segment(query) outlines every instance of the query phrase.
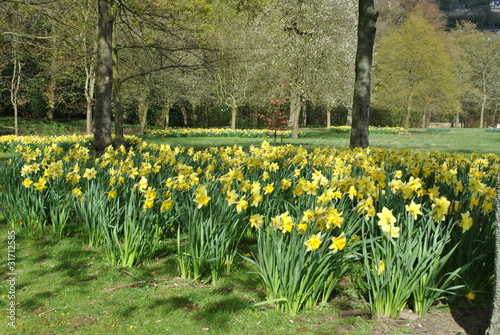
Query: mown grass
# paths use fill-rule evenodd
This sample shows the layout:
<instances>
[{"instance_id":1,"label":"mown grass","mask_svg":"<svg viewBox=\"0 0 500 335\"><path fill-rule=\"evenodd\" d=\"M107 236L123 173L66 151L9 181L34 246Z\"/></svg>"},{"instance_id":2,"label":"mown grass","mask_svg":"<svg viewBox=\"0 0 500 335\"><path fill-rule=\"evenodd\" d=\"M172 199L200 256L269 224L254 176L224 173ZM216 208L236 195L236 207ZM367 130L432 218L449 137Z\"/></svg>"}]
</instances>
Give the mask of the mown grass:
<instances>
[{"instance_id":1,"label":"mown grass","mask_svg":"<svg viewBox=\"0 0 500 335\"><path fill-rule=\"evenodd\" d=\"M162 254L155 260L133 268L123 269L108 266L102 256L102 250L87 248L80 240L72 238L60 239L47 235L37 239L16 234L16 300L18 304L16 314L16 328L6 327L7 321L3 318L2 333L9 334L169 334L189 335L208 332L218 334L272 334L276 333L291 334L335 334L337 327L347 328L355 334L370 334L368 321L357 318L337 318L338 310L334 305L315 311L305 312L294 318L277 311L269 306L253 307L254 303L264 299L259 283L248 273L250 269L247 264L240 262L233 276L223 279L218 286L198 284L179 279L172 246L166 244ZM0 286L2 294L0 299L3 312L7 316L6 309L10 301L4 292L9 291L5 279ZM0 227L2 251L7 249L7 228L4 221ZM5 264L2 272L7 273Z\"/></svg>"},{"instance_id":2,"label":"mown grass","mask_svg":"<svg viewBox=\"0 0 500 335\"><path fill-rule=\"evenodd\" d=\"M370 147L375 147L387 149L412 149L426 152L435 150L467 154L483 154L492 153L500 156L500 133L488 132L483 129L453 129L448 132L429 132L425 129L410 129L409 133L404 135L386 134L370 134ZM173 146L192 147L196 149L203 149L210 146L228 146L237 145L247 149L250 145L260 146L264 138L247 138L199 137L166 138L158 136L143 136L145 140L149 142L169 144ZM319 129L310 130L304 129L299 139L286 138L282 141L278 137L277 144L288 144L302 146L307 149L313 149L317 147L326 146L337 148L349 148L350 135L331 132ZM268 138L269 143L274 143L274 138Z\"/></svg>"}]
</instances>

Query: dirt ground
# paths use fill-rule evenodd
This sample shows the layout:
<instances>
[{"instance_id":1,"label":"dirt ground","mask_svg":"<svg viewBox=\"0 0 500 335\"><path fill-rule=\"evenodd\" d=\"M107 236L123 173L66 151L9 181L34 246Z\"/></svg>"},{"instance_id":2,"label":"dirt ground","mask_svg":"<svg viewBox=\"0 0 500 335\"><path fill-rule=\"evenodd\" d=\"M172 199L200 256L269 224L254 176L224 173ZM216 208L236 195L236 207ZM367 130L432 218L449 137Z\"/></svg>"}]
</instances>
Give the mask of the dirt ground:
<instances>
[{"instance_id":1,"label":"dirt ground","mask_svg":"<svg viewBox=\"0 0 500 335\"><path fill-rule=\"evenodd\" d=\"M398 333L409 334L451 335L483 335L488 327L491 315L491 311L484 308L473 308L469 309L463 309L455 311L443 311L433 310L423 318L418 318L418 316L410 312L403 313L401 320L379 320L380 325L373 328L373 335L392 334Z\"/></svg>"},{"instance_id":2,"label":"dirt ground","mask_svg":"<svg viewBox=\"0 0 500 335\"><path fill-rule=\"evenodd\" d=\"M458 309L450 308L434 308L423 318L407 309L400 314L400 319L396 320L385 318L380 318L377 320L369 320L371 335L391 335L414 334L441 335L484 335L489 323L491 316L491 310L484 307L466 307L462 306ZM356 325L336 325L334 328L334 334L342 334L346 335L356 333ZM341 317L357 316L369 318L369 309L351 310L341 312Z\"/></svg>"}]
</instances>

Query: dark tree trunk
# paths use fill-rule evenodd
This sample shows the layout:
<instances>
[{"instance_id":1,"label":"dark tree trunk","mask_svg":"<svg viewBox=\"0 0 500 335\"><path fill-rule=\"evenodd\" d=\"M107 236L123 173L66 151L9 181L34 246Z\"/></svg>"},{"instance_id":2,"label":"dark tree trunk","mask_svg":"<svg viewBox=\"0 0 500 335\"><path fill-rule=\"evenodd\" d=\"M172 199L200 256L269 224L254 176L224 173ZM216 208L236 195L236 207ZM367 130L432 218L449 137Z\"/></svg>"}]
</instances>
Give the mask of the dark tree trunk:
<instances>
[{"instance_id":1,"label":"dark tree trunk","mask_svg":"<svg viewBox=\"0 0 500 335\"><path fill-rule=\"evenodd\" d=\"M359 147L364 148L369 147L368 132L369 122L371 73L373 50L376 29L375 25L378 17L378 12L375 11L374 4L374 0L359 0L358 35L357 50L355 64L355 81L353 105L352 118L352 127L350 141L350 145L351 149Z\"/></svg>"},{"instance_id":2,"label":"dark tree trunk","mask_svg":"<svg viewBox=\"0 0 500 335\"><path fill-rule=\"evenodd\" d=\"M113 65L112 52L112 40L114 19L113 8L114 0L98 0L98 13L99 17L98 24L98 51L97 58L96 81L95 121L94 142L96 153L102 153L107 147L111 145L111 126L112 104Z\"/></svg>"},{"instance_id":3,"label":"dark tree trunk","mask_svg":"<svg viewBox=\"0 0 500 335\"><path fill-rule=\"evenodd\" d=\"M56 95L56 91L57 81L56 83L57 67L56 56L52 55L51 63L49 71L49 80L46 91L47 107L45 118L49 120L53 120L54 116L55 105Z\"/></svg>"},{"instance_id":4,"label":"dark tree trunk","mask_svg":"<svg viewBox=\"0 0 500 335\"><path fill-rule=\"evenodd\" d=\"M123 82L120 73L119 69L118 56L115 48L113 48L112 56L113 58L113 75L114 81L112 91L114 112L115 116L115 144L117 148L125 144L123 129L123 112L121 94L121 87Z\"/></svg>"},{"instance_id":5,"label":"dark tree trunk","mask_svg":"<svg viewBox=\"0 0 500 335\"><path fill-rule=\"evenodd\" d=\"M117 148L125 144L123 128L123 112L121 94L120 92L122 84L122 80L116 80L115 78L113 89L113 103L115 115L115 144Z\"/></svg>"}]
</instances>

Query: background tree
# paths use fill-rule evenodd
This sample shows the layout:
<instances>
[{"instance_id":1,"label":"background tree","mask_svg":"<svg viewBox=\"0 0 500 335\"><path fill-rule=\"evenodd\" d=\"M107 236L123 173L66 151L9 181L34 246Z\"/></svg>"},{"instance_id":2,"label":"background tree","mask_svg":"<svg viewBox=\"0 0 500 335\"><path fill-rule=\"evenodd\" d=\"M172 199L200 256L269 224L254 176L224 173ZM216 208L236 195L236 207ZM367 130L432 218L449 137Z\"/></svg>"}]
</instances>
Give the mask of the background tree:
<instances>
[{"instance_id":1,"label":"background tree","mask_svg":"<svg viewBox=\"0 0 500 335\"><path fill-rule=\"evenodd\" d=\"M288 90L290 114L289 119L293 137L297 139L301 113L304 120L304 109L307 101L319 102L318 86L327 85L331 81L323 83L322 79L328 77L335 77L335 73L342 71L353 73L345 68L354 68L352 54L355 48L354 29L356 22L356 2L349 0L332 2L328 1L306 2L284 1L280 2L278 11L270 9L262 18L269 29L268 37L269 41L268 45L274 45L274 52L270 58L273 66L284 75L277 84L285 83ZM347 87L352 84L353 80L348 80L343 84ZM342 92L336 92L337 97ZM332 89L337 87L331 85Z\"/></svg>"},{"instance_id":2,"label":"background tree","mask_svg":"<svg viewBox=\"0 0 500 335\"><path fill-rule=\"evenodd\" d=\"M411 125L412 118L421 117L429 121L431 112L440 115L447 113L456 114L460 104L456 81L453 74L453 65L445 49L444 41L431 24L421 16L411 15L401 28L389 31L381 40L378 48L374 75L376 83L374 90L374 102L378 107L389 111L396 118L400 120L400 125L408 129Z\"/></svg>"},{"instance_id":3,"label":"background tree","mask_svg":"<svg viewBox=\"0 0 500 335\"><path fill-rule=\"evenodd\" d=\"M107 147L111 145L111 130L113 71L113 28L117 8L115 6L114 0L98 0L98 13L99 17L98 28L98 41L97 56L96 79L96 88L94 145L97 152L102 153Z\"/></svg>"},{"instance_id":4,"label":"background tree","mask_svg":"<svg viewBox=\"0 0 500 335\"><path fill-rule=\"evenodd\" d=\"M246 12L238 10L224 3L220 3L217 7L218 19L218 28L214 35L216 51L213 56L216 59L211 70L212 76L213 90L218 101L222 104L230 108L230 122L227 122L232 130L236 129L236 125L238 108L248 102L251 87L251 83L255 76L255 67L259 61L257 58L256 47L253 45L256 40L253 35L254 31L250 28L253 23Z\"/></svg>"},{"instance_id":5,"label":"background tree","mask_svg":"<svg viewBox=\"0 0 500 335\"><path fill-rule=\"evenodd\" d=\"M493 118L499 97L500 75L500 68L498 65L500 61L500 36L494 33L488 32L481 32L477 30L475 25L470 23L462 23L452 32L452 40L460 49L458 58L467 65L468 73L464 73L463 78L471 84L472 88L471 92L475 92L476 99L472 98L469 102L473 110L479 110L479 128L485 127L485 117L489 116L490 125L494 122Z\"/></svg>"}]
</instances>

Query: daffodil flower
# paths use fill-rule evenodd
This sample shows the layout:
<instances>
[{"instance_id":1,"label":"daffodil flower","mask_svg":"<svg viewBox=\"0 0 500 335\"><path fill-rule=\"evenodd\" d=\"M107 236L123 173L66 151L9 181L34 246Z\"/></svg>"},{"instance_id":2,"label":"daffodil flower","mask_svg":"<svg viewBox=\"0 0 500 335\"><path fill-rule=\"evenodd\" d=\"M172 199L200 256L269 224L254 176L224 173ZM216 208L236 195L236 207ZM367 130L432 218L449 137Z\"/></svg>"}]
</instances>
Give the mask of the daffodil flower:
<instances>
[{"instance_id":1,"label":"daffodil flower","mask_svg":"<svg viewBox=\"0 0 500 335\"><path fill-rule=\"evenodd\" d=\"M319 234L312 235L307 241L304 242L304 245L308 246L306 251L312 251L317 250L320 246L322 242L321 237L321 233L317 233Z\"/></svg>"}]
</instances>

